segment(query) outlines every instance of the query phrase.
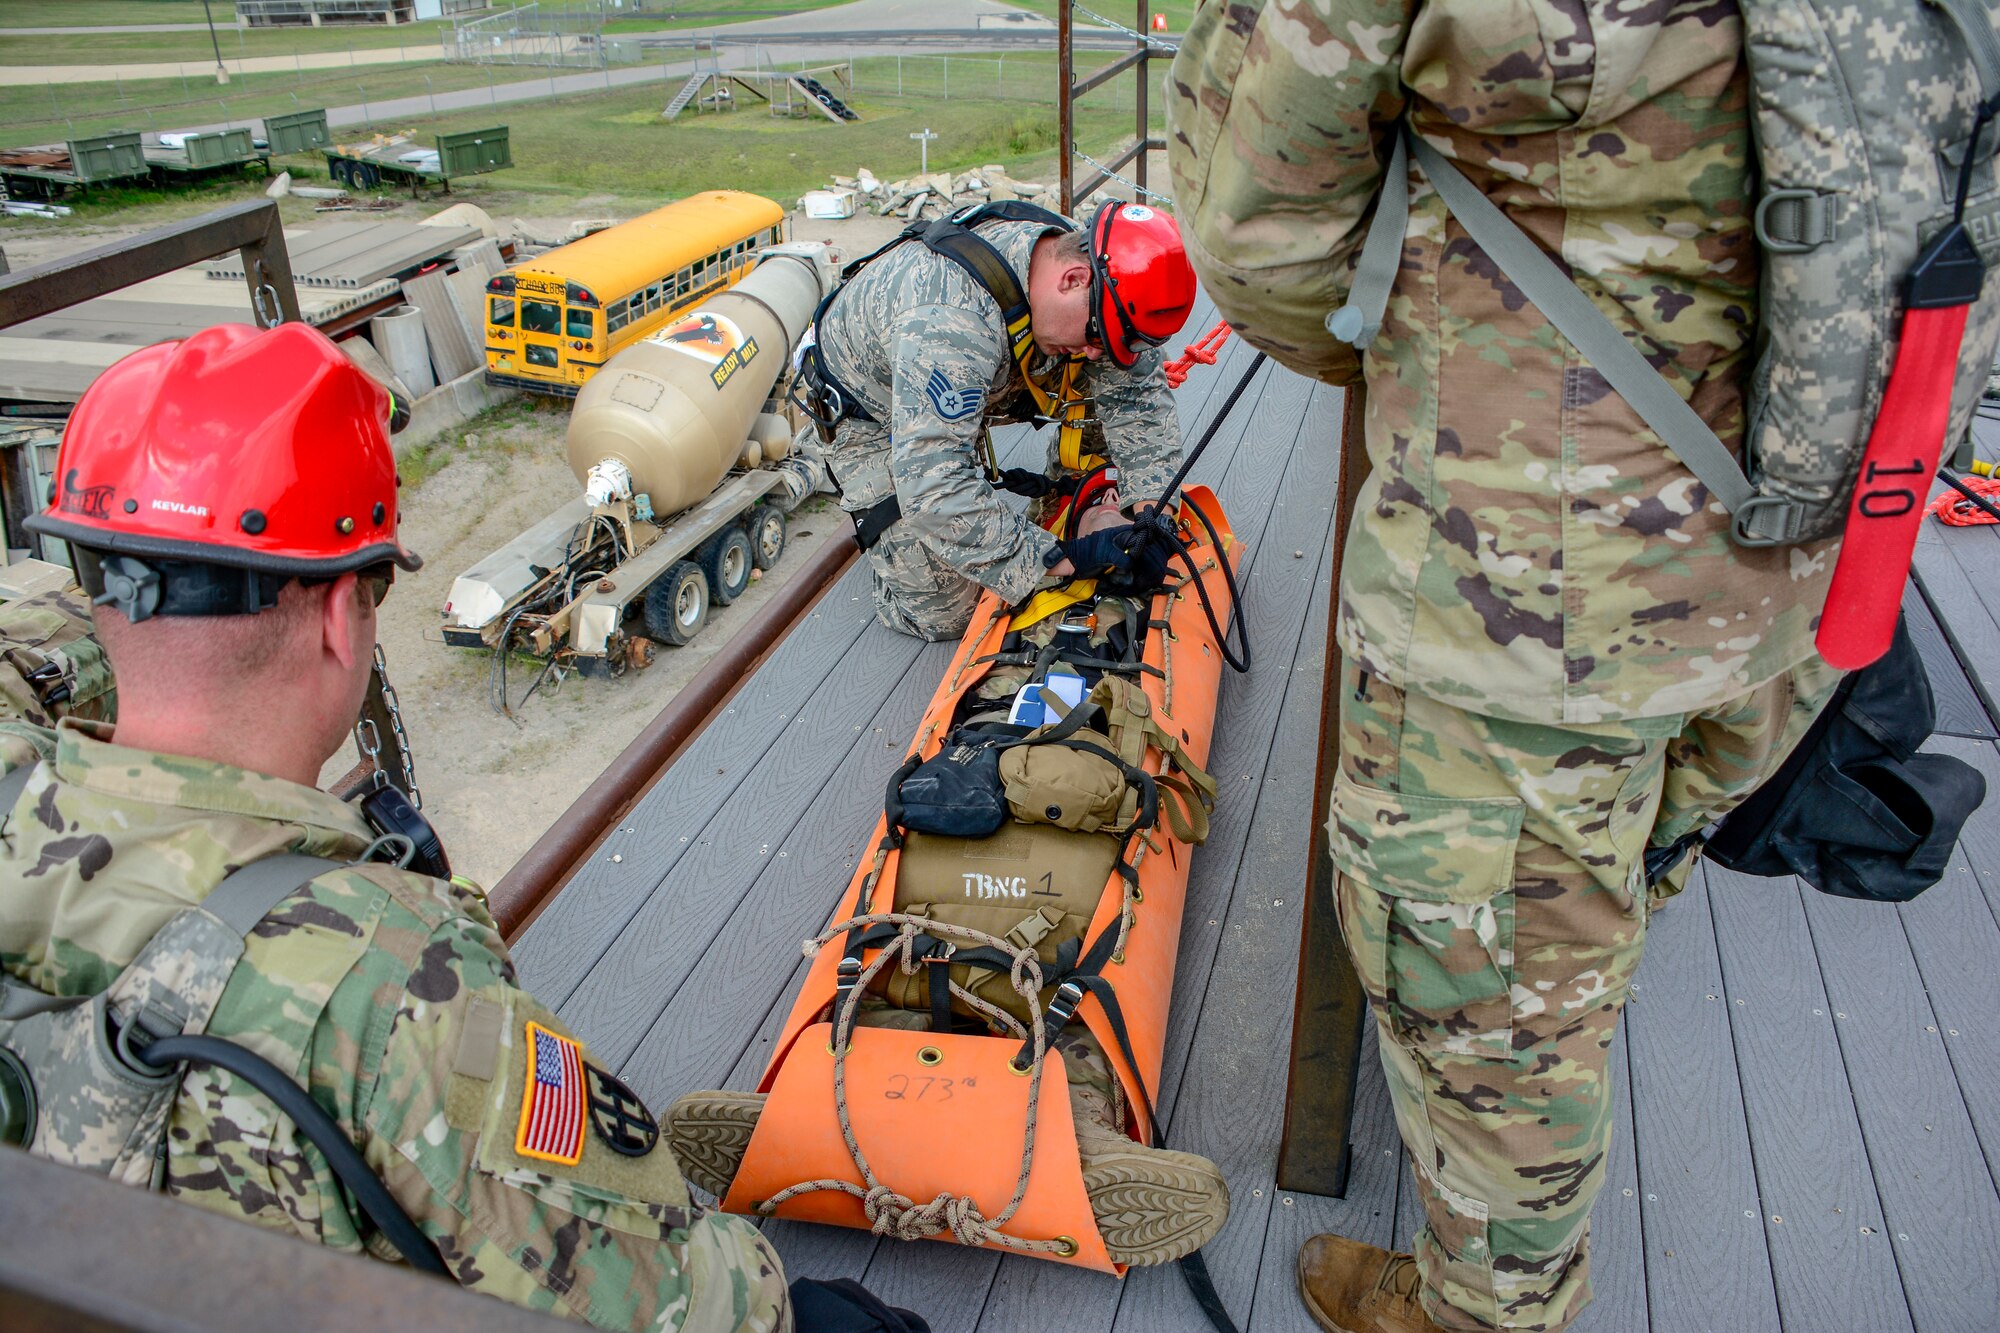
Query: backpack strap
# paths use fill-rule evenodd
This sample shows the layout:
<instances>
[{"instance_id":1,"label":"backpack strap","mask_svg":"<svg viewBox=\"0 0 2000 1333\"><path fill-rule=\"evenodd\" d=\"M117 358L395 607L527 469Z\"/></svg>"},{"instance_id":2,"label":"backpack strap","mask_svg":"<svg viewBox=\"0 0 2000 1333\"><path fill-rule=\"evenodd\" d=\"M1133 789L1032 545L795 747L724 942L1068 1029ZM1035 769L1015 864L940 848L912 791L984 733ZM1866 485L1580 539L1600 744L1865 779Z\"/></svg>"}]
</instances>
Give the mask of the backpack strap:
<instances>
[{"instance_id":1,"label":"backpack strap","mask_svg":"<svg viewBox=\"0 0 2000 1333\"><path fill-rule=\"evenodd\" d=\"M1711 495L1735 516L1738 540L1747 545L1778 544L1788 539L1804 515L1802 509L1783 497L1757 494L1730 450L1533 240L1439 153L1405 126L1399 126L1385 189L1379 197L1348 304L1327 318L1328 331L1364 349L1379 331L1397 269L1408 211L1407 180L1396 171L1412 155L1448 208L1472 239L1696 476Z\"/></svg>"},{"instance_id":2,"label":"backpack strap","mask_svg":"<svg viewBox=\"0 0 2000 1333\"><path fill-rule=\"evenodd\" d=\"M202 902L199 907L239 935L247 937L259 922L289 896L320 875L343 866L343 862L295 853L286 853L257 860L230 873Z\"/></svg>"},{"instance_id":3,"label":"backpack strap","mask_svg":"<svg viewBox=\"0 0 2000 1333\"><path fill-rule=\"evenodd\" d=\"M38 762L19 766L0 776L0 824L4 824L6 818L20 799L34 772L39 766Z\"/></svg>"}]
</instances>

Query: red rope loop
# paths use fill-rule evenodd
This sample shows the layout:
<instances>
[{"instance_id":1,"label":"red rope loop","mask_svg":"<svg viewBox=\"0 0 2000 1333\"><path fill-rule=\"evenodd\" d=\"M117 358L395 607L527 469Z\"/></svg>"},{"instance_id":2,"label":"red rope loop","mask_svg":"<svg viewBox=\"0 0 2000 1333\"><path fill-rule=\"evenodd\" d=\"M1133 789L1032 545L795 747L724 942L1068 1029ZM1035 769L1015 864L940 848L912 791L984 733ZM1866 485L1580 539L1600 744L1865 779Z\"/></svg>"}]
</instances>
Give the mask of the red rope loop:
<instances>
[{"instance_id":1,"label":"red rope loop","mask_svg":"<svg viewBox=\"0 0 2000 1333\"><path fill-rule=\"evenodd\" d=\"M1219 320L1207 333L1187 347L1181 356L1166 364L1164 371L1167 382L1173 388L1181 388L1194 364L1213 365L1221 348L1232 331L1226 320Z\"/></svg>"},{"instance_id":2,"label":"red rope loop","mask_svg":"<svg viewBox=\"0 0 2000 1333\"><path fill-rule=\"evenodd\" d=\"M1979 509L1956 490L1947 489L1932 502L1931 511L1941 522L1955 526L1968 526L1996 523L1995 519ZM2000 504L2000 478L1986 478L1967 475L1960 479L1970 488L1991 502Z\"/></svg>"}]
</instances>

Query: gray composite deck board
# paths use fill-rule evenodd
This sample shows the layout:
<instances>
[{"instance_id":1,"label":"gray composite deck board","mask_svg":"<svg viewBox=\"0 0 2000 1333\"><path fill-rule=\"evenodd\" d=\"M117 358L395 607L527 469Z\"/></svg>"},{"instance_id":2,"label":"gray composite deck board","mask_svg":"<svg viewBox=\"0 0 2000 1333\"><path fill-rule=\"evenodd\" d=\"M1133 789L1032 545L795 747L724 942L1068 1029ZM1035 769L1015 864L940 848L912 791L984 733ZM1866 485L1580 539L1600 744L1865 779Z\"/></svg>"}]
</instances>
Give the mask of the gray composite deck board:
<instances>
[{"instance_id":1,"label":"gray composite deck board","mask_svg":"<svg viewBox=\"0 0 2000 1333\"><path fill-rule=\"evenodd\" d=\"M2000 825L1981 820L1969 826L1944 882L1898 909L1944 1042L1990 1173L2000 1174L2000 1025L1994 1022L2000 1011L2000 933ZM1933 748L1973 763L1986 777L1990 802L2000 790L2000 755L1993 744L1953 738L1936 741Z\"/></svg>"},{"instance_id":2,"label":"gray composite deck board","mask_svg":"<svg viewBox=\"0 0 2000 1333\"><path fill-rule=\"evenodd\" d=\"M1943 735L1989 739L2000 735L1929 603L1925 599L1919 579L1913 579L1904 594L1903 607L1912 641L1925 664L1936 707L1936 732Z\"/></svg>"},{"instance_id":3,"label":"gray composite deck board","mask_svg":"<svg viewBox=\"0 0 2000 1333\"><path fill-rule=\"evenodd\" d=\"M1722 970L1723 996L1736 1055L1777 1299L1786 1326L1797 1329L1864 1328L1888 1333L1911 1325L1893 1254L1859 1228L1881 1229L1881 1214L1829 1002L1821 982L1797 880L1749 878L1711 865L1706 870Z\"/></svg>"},{"instance_id":4,"label":"gray composite deck board","mask_svg":"<svg viewBox=\"0 0 2000 1333\"><path fill-rule=\"evenodd\" d=\"M1649 924L1648 944L1623 1021L1630 1053L1635 1145L1642 1202L1650 1321L1655 1333L1773 1330L1780 1328L1754 1175L1737 1062L1733 1050L1706 882L1698 866L1686 890Z\"/></svg>"},{"instance_id":5,"label":"gray composite deck board","mask_svg":"<svg viewBox=\"0 0 2000 1333\"><path fill-rule=\"evenodd\" d=\"M2000 1304L2000 1197L1982 1154L1938 1019L1908 939L1894 918L1896 909L1808 892L1803 899L1867 1151L1883 1210L1886 1233L1867 1238L1893 1249L1914 1323L1921 1330L1991 1330ZM1967 882L1949 877L1932 892L1948 893Z\"/></svg>"},{"instance_id":6,"label":"gray composite deck board","mask_svg":"<svg viewBox=\"0 0 2000 1333\"><path fill-rule=\"evenodd\" d=\"M1790 881L1751 880L1706 866L1655 921L1609 1067L1616 1131L1592 1225L1594 1301L1577 1332L1992 1330L2000 1320L2000 826L1989 808L1977 815L1943 883L1901 908L1832 900ZM903 753L954 645L921 645L874 626L865 570L856 568L831 589L516 946L523 978L655 1105L695 1087L754 1085L808 967L796 946L826 922L872 832L884 781ZM1310 1329L1293 1277L1298 1245L1319 1230L1405 1247L1422 1219L1368 1027L1361 1059L1349 1197L1335 1201L1277 1190L1274 1181L1320 694L1339 394L1269 369L1219 433L1194 477L1216 487L1245 545L1245 607L1258 660L1249 678L1224 673L1212 767L1224 786L1210 841L1194 858L1158 1102L1169 1145L1215 1158L1232 1186L1233 1217L1207 1253L1221 1295L1246 1333ZM1121 1283L1095 1273L941 1243L906 1245L852 1230L774 1221L765 1226L793 1276L856 1277L945 1330L1200 1331L1206 1325L1172 1270L1138 1271ZM2000 800L1995 697L2000 691L2000 531L1923 525L1907 612L1939 702L1939 750L1974 762ZM1190 440L1210 421L1252 353L1233 339L1216 366L1197 369L1178 401ZM995 433L1005 463L1031 464L1046 438L1019 428ZM1204 301L1186 336L1198 336L1215 317Z\"/></svg>"}]
</instances>

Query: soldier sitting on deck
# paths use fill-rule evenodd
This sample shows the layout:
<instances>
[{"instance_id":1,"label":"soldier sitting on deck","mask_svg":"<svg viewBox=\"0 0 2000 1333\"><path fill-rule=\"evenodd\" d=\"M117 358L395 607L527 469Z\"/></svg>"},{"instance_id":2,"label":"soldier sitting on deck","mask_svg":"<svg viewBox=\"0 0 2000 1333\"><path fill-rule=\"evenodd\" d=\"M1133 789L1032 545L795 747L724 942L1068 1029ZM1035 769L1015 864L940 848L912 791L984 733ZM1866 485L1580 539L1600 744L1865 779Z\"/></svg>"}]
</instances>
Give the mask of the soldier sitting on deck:
<instances>
[{"instance_id":1,"label":"soldier sitting on deck","mask_svg":"<svg viewBox=\"0 0 2000 1333\"><path fill-rule=\"evenodd\" d=\"M1116 484L1108 498L1128 516L1158 498L1180 460L1180 431L1157 348L1181 328L1191 310L1196 287L1173 219L1143 205L1106 204L1085 229L1035 206L1010 201L910 229L889 246L849 267L848 280L820 310L800 365L827 464L870 562L880 620L896 630L935 642L962 634L983 586L1018 604L1048 579L1132 569L1128 523L1059 538L1004 505L994 486L1038 497L1053 490L1053 479L1107 470ZM990 421L1060 420L1046 472L997 469L987 431ZM821 450L802 435L798 452L813 457Z\"/></svg>"},{"instance_id":2,"label":"soldier sitting on deck","mask_svg":"<svg viewBox=\"0 0 2000 1333\"><path fill-rule=\"evenodd\" d=\"M483 900L453 883L372 858L397 842L312 783L353 724L371 671L377 612L398 568L419 567L397 538L397 479L385 428L387 396L316 330L290 323L266 332L230 325L136 352L101 375L76 408L62 446L56 504L30 526L71 542L121 689L117 728L69 717L50 730L25 717L0 722L0 1036L23 1057L0 1069L0 1130L37 1153L339 1249L405 1258L501 1299L609 1328L768 1333L793 1327L793 1308L776 1255L750 1223L696 1206L646 1107L523 989ZM178 1027L272 1063L279 1090L206 1062L169 1077L145 1058L163 1009ZM35 1021L92 1010L62 1000L107 995L120 1086L99 1086L111 1052L80 1060L59 1040L21 1041ZM289 853L324 859L269 882L257 909L244 911L246 867ZM307 1144L315 1121L361 1154L351 1175ZM829 1298L823 1289L798 1296L802 1312ZM919 1328L888 1320L843 1327Z\"/></svg>"}]
</instances>

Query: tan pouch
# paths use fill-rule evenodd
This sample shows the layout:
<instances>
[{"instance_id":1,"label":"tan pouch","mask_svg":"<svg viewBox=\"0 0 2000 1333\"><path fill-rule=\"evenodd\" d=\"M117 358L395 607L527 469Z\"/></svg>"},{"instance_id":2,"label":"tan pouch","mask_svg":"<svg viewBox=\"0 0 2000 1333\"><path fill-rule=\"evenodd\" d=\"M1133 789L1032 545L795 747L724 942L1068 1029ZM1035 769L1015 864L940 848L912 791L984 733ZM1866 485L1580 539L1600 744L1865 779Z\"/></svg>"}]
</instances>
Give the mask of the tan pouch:
<instances>
[{"instance_id":1,"label":"tan pouch","mask_svg":"<svg viewBox=\"0 0 2000 1333\"><path fill-rule=\"evenodd\" d=\"M1128 786L1120 765L1105 753L1086 748L1087 740L1076 744L1023 744L1000 752L999 771L1007 804L1014 818L1026 824L1047 824L1078 832L1096 832L1117 824Z\"/></svg>"}]
</instances>

